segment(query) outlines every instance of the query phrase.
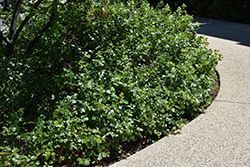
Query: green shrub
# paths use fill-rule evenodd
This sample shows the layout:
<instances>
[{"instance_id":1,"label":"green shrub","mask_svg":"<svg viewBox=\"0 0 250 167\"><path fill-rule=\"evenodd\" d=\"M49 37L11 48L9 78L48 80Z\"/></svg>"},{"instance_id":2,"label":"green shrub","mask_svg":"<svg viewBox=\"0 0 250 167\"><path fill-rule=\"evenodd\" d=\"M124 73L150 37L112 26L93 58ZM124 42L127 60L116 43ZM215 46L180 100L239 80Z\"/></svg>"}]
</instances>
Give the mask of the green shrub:
<instances>
[{"instance_id":1,"label":"green shrub","mask_svg":"<svg viewBox=\"0 0 250 167\"><path fill-rule=\"evenodd\" d=\"M170 0L163 0L165 1L163 2L168 4L174 9L183 4L183 3L187 5L187 10L189 14L193 14L204 17L211 17L213 18L226 20L245 23L250 23L250 0L236 1L238 0L178 0L174 1ZM159 0L149 0L149 1L151 5L155 6L161 1Z\"/></svg>"},{"instance_id":2,"label":"green shrub","mask_svg":"<svg viewBox=\"0 0 250 167\"><path fill-rule=\"evenodd\" d=\"M208 48L208 44L205 38L196 36L197 26L191 24L192 16L186 14L185 10L180 7L173 13L168 6L154 9L144 2L140 3L130 1L126 3L109 3L103 12L103 4L87 5L83 3L68 3L58 14L59 18L53 26L41 35L39 42L35 44L30 53L25 53L25 45L44 22L43 17L30 23L18 38L11 58L7 58L3 53L0 58L1 65L0 106L1 116L0 120L1 130L0 164L7 166L37 166L61 164L68 164L75 162L87 166L109 156L112 148L121 153L120 143L134 141L141 138L147 138L156 139L173 132L198 115L203 109L209 105L211 99L210 94L214 81L213 73L220 58L220 55ZM2 46L1 53L5 52L6 48ZM47 12L45 6L41 12Z\"/></svg>"}]
</instances>

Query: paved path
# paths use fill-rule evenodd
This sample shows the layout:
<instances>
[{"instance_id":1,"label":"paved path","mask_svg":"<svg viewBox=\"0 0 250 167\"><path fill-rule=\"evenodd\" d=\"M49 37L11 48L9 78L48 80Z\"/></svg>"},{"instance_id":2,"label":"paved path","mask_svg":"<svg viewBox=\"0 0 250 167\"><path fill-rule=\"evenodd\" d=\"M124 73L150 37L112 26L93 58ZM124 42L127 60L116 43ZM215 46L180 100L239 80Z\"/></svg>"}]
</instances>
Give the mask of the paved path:
<instances>
[{"instance_id":1,"label":"paved path","mask_svg":"<svg viewBox=\"0 0 250 167\"><path fill-rule=\"evenodd\" d=\"M200 18L195 19L200 22L201 27L198 33L206 35L211 48L219 50L225 59L218 64L218 70L220 75L221 83L220 91L217 97L210 107L206 111L206 112L188 124L183 127L180 134L164 138L141 151L126 159L111 165L111 167L161 167L165 166L176 167L199 167L203 166L214 167L220 166L237 167L250 166L250 25Z\"/></svg>"}]
</instances>

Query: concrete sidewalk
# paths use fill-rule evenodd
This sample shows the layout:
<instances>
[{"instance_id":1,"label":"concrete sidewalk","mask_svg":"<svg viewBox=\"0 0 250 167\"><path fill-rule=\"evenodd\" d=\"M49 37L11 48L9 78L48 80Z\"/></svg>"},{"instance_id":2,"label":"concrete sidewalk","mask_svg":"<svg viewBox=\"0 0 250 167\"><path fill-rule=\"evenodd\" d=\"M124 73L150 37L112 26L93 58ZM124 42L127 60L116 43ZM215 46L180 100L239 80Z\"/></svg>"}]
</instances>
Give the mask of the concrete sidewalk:
<instances>
[{"instance_id":1,"label":"concrete sidewalk","mask_svg":"<svg viewBox=\"0 0 250 167\"><path fill-rule=\"evenodd\" d=\"M224 59L220 62L218 66L221 82L220 92L215 100L205 113L183 127L180 134L170 136L162 139L130 157L114 164L110 167L159 167L166 166L175 167L208 166L215 167L220 166L237 167L250 166L250 25L241 24L202 18L195 18L201 25L198 34L203 34L207 36L211 48L218 50L223 55Z\"/></svg>"}]
</instances>

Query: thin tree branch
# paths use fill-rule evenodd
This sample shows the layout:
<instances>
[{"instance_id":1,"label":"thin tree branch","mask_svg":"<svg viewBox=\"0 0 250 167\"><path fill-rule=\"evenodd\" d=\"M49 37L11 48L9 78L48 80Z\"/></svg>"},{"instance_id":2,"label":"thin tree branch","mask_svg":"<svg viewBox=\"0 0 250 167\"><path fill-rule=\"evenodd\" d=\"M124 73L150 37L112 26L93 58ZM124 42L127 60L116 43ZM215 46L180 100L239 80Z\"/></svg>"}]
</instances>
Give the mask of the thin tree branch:
<instances>
[{"instance_id":1,"label":"thin tree branch","mask_svg":"<svg viewBox=\"0 0 250 167\"><path fill-rule=\"evenodd\" d=\"M30 53L32 48L37 41L39 40L42 35L48 28L52 26L53 23L52 22L56 17L57 11L58 13L57 5L59 2L59 0L54 0L52 6L52 10L51 14L50 19L41 31L30 41L26 47L25 51L25 55L26 54Z\"/></svg>"},{"instance_id":2,"label":"thin tree branch","mask_svg":"<svg viewBox=\"0 0 250 167\"><path fill-rule=\"evenodd\" d=\"M22 2L22 0L18 0L15 6L15 7L11 23L10 29L10 33L12 40L14 36L13 36L15 32L16 26L17 21L20 9Z\"/></svg>"},{"instance_id":3,"label":"thin tree branch","mask_svg":"<svg viewBox=\"0 0 250 167\"><path fill-rule=\"evenodd\" d=\"M15 7L11 23L10 30L11 42L7 44L7 50L5 54L6 57L11 57L12 53L13 53L14 43L16 41L13 41L14 36L16 27L16 25L19 13L22 2L22 0L18 0L15 6Z\"/></svg>"},{"instance_id":4,"label":"thin tree branch","mask_svg":"<svg viewBox=\"0 0 250 167\"><path fill-rule=\"evenodd\" d=\"M7 50L5 54L7 57L11 57L11 56L13 52L14 45L20 33L23 28L27 23L31 17L33 13L34 9L36 9L42 1L43 0L38 0L32 8L32 10L28 16L26 16L26 17L17 30L17 32L16 30L15 32L17 19L19 12L22 0L18 0L18 2L17 2L13 16L13 17L10 29L11 38L12 38L10 42L7 46Z\"/></svg>"},{"instance_id":5,"label":"thin tree branch","mask_svg":"<svg viewBox=\"0 0 250 167\"><path fill-rule=\"evenodd\" d=\"M51 15L51 17L49 21L47 23L45 27L44 25L44 28L38 33L40 34L38 34L30 41L26 47L25 52L25 54L31 53L30 52L35 43L39 40L42 35L48 28L52 26L53 23L51 22L54 20L55 16Z\"/></svg>"},{"instance_id":6,"label":"thin tree branch","mask_svg":"<svg viewBox=\"0 0 250 167\"><path fill-rule=\"evenodd\" d=\"M32 10L29 15L27 15L23 21L14 35L13 40L13 44L15 42L18 37L19 34L23 28L27 23L32 16L34 10L37 9L37 8L43 0L38 0L34 5L32 8Z\"/></svg>"}]
</instances>

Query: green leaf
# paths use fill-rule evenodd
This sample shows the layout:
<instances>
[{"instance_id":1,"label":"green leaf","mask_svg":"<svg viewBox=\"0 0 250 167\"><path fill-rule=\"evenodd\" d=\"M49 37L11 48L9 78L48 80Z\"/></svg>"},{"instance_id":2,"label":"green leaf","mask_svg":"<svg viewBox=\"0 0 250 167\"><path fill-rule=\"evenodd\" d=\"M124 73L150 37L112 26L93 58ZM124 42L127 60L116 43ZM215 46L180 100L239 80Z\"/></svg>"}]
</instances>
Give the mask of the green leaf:
<instances>
[{"instance_id":1,"label":"green leaf","mask_svg":"<svg viewBox=\"0 0 250 167\"><path fill-rule=\"evenodd\" d=\"M87 143L89 141L89 137L85 136L82 140L82 143Z\"/></svg>"},{"instance_id":2,"label":"green leaf","mask_svg":"<svg viewBox=\"0 0 250 167\"><path fill-rule=\"evenodd\" d=\"M97 138L96 142L99 144L102 143L102 138L100 137L101 138Z\"/></svg>"},{"instance_id":3,"label":"green leaf","mask_svg":"<svg viewBox=\"0 0 250 167\"><path fill-rule=\"evenodd\" d=\"M87 159L83 158L77 158L77 160L79 164L80 165L84 165L88 166L90 164L91 160L90 158L85 158Z\"/></svg>"},{"instance_id":4,"label":"green leaf","mask_svg":"<svg viewBox=\"0 0 250 167\"><path fill-rule=\"evenodd\" d=\"M48 160L51 154L50 152L46 152L45 155L46 153L45 157L46 161Z\"/></svg>"}]
</instances>

